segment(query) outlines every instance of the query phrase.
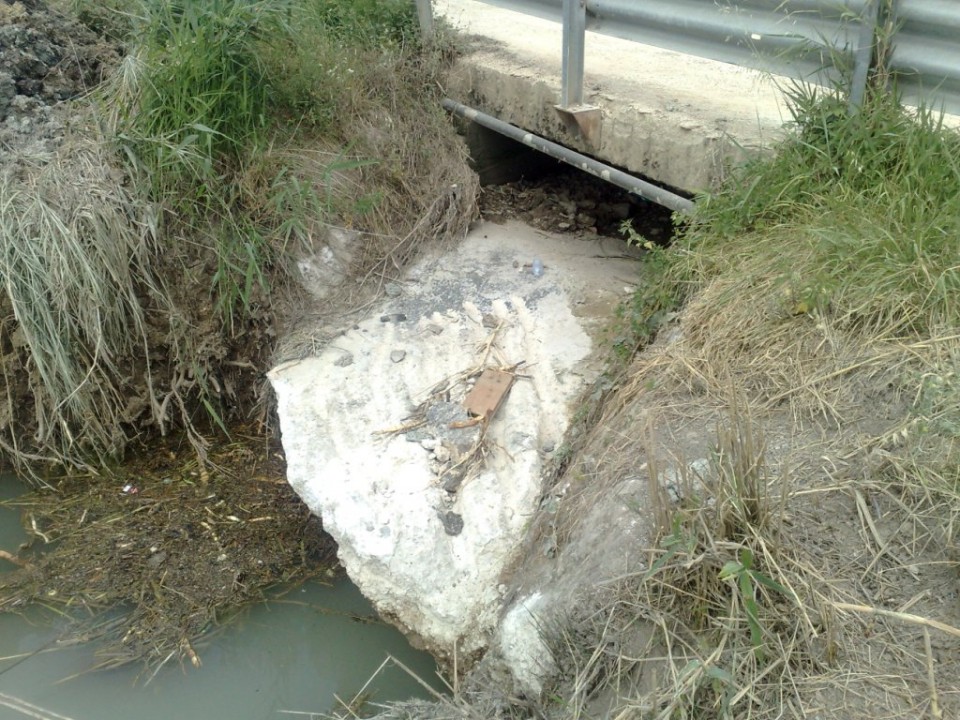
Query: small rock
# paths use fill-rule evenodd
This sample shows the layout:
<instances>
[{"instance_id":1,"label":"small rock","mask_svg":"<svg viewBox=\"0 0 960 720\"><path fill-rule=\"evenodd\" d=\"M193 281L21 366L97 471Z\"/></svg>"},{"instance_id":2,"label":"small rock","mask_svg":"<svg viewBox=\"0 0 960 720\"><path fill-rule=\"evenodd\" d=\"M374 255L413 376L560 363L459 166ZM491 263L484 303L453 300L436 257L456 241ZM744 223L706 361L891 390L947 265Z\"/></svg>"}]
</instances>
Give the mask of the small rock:
<instances>
[{"instance_id":1,"label":"small rock","mask_svg":"<svg viewBox=\"0 0 960 720\"><path fill-rule=\"evenodd\" d=\"M459 535L462 531L464 527L463 519L461 515L450 511L442 513L438 513L447 535L454 536Z\"/></svg>"},{"instance_id":2,"label":"small rock","mask_svg":"<svg viewBox=\"0 0 960 720\"><path fill-rule=\"evenodd\" d=\"M391 313L380 316L380 321L385 323L390 322L403 322L407 320L407 316L402 313Z\"/></svg>"},{"instance_id":3,"label":"small rock","mask_svg":"<svg viewBox=\"0 0 960 720\"><path fill-rule=\"evenodd\" d=\"M400 286L396 283L392 282L388 282L384 287L384 291L387 296L393 298L397 297L401 294L402 290Z\"/></svg>"},{"instance_id":4,"label":"small rock","mask_svg":"<svg viewBox=\"0 0 960 720\"><path fill-rule=\"evenodd\" d=\"M460 486L462 485L464 478L463 472L460 470L448 473L442 485L444 491L451 494L456 493Z\"/></svg>"},{"instance_id":5,"label":"small rock","mask_svg":"<svg viewBox=\"0 0 960 720\"><path fill-rule=\"evenodd\" d=\"M677 483L673 482L668 482L663 485L663 487L669 499L670 503L675 505L680 503L683 499L681 489Z\"/></svg>"},{"instance_id":6,"label":"small rock","mask_svg":"<svg viewBox=\"0 0 960 720\"><path fill-rule=\"evenodd\" d=\"M435 438L429 437L421 440L420 441L421 446L428 451L432 451L436 449L438 445L438 440Z\"/></svg>"},{"instance_id":7,"label":"small rock","mask_svg":"<svg viewBox=\"0 0 960 720\"><path fill-rule=\"evenodd\" d=\"M403 361L406 356L406 350L393 350L390 354L390 358L392 362L397 363Z\"/></svg>"},{"instance_id":8,"label":"small rock","mask_svg":"<svg viewBox=\"0 0 960 720\"><path fill-rule=\"evenodd\" d=\"M571 223L567 222L561 222L556 226L561 230L569 230L571 227Z\"/></svg>"},{"instance_id":9,"label":"small rock","mask_svg":"<svg viewBox=\"0 0 960 720\"><path fill-rule=\"evenodd\" d=\"M354 363L354 356L350 353L346 353L334 361L335 366L340 367L347 367Z\"/></svg>"},{"instance_id":10,"label":"small rock","mask_svg":"<svg viewBox=\"0 0 960 720\"><path fill-rule=\"evenodd\" d=\"M434 455L436 460L441 463L445 463L450 460L451 456L450 450L441 444L436 446L434 450Z\"/></svg>"},{"instance_id":11,"label":"small rock","mask_svg":"<svg viewBox=\"0 0 960 720\"><path fill-rule=\"evenodd\" d=\"M442 333L444 329L442 325L432 323L427 326L427 330L434 335L438 335Z\"/></svg>"}]
</instances>

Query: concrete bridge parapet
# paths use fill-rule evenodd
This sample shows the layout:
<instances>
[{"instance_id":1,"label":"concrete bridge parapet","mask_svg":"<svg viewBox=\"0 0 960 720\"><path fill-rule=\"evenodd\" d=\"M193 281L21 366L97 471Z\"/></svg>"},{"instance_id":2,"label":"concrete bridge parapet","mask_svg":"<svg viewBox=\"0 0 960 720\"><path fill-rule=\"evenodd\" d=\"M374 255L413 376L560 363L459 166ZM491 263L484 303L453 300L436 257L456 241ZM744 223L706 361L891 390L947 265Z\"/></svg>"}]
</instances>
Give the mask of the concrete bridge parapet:
<instances>
[{"instance_id":1,"label":"concrete bridge parapet","mask_svg":"<svg viewBox=\"0 0 960 720\"><path fill-rule=\"evenodd\" d=\"M769 146L779 136L788 114L779 86L779 79L737 66L674 52L590 32L586 37L584 102L601 109L602 119L598 138L589 143L556 107L561 97L562 24L470 0L434 0L435 13L464 35L465 51L450 73L446 90L448 97L529 131L665 186L689 192L715 188L730 164L740 162Z\"/></svg>"}]
</instances>

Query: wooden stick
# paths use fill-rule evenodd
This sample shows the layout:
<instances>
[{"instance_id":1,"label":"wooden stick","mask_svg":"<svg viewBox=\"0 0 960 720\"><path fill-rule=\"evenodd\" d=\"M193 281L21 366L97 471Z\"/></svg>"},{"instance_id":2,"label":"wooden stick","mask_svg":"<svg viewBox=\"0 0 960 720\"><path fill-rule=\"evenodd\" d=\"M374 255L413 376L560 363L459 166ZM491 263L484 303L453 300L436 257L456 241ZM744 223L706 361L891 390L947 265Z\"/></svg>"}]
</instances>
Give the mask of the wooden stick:
<instances>
[{"instance_id":1,"label":"wooden stick","mask_svg":"<svg viewBox=\"0 0 960 720\"><path fill-rule=\"evenodd\" d=\"M25 567L25 562L19 559L15 556L8 552L0 549L0 558L8 561L20 567Z\"/></svg>"},{"instance_id":2,"label":"wooden stick","mask_svg":"<svg viewBox=\"0 0 960 720\"><path fill-rule=\"evenodd\" d=\"M933 665L933 657L929 629L926 627L923 628L927 665L928 684L929 686L931 705L931 715L934 720L942 720L943 716L939 705L938 696Z\"/></svg>"},{"instance_id":3,"label":"wooden stick","mask_svg":"<svg viewBox=\"0 0 960 720\"><path fill-rule=\"evenodd\" d=\"M832 602L833 606L840 610L879 615L930 628L936 629L956 637L960 638L960 629L935 620L907 613L893 611L862 605L846 603Z\"/></svg>"}]
</instances>

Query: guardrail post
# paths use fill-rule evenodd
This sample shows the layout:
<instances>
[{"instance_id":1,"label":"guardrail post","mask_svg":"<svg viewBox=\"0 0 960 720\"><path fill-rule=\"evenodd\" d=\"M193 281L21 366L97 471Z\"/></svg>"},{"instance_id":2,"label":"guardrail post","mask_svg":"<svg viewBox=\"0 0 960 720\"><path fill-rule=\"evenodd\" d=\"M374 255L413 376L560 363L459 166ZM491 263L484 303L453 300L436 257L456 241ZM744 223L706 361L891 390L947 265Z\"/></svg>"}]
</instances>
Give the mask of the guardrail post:
<instances>
[{"instance_id":1,"label":"guardrail post","mask_svg":"<svg viewBox=\"0 0 960 720\"><path fill-rule=\"evenodd\" d=\"M561 106L566 107L583 104L583 84L585 41L586 11L585 0L564 0L563 7L562 64L562 85Z\"/></svg>"},{"instance_id":2,"label":"guardrail post","mask_svg":"<svg viewBox=\"0 0 960 720\"><path fill-rule=\"evenodd\" d=\"M581 137L589 146L598 147L600 142L601 112L599 108L583 104L583 93L586 17L586 0L564 0L563 7L561 102L556 108L565 121L568 131Z\"/></svg>"},{"instance_id":3,"label":"guardrail post","mask_svg":"<svg viewBox=\"0 0 960 720\"><path fill-rule=\"evenodd\" d=\"M434 27L431 0L415 0L422 37L424 41L428 42L432 39L434 32Z\"/></svg>"},{"instance_id":4,"label":"guardrail post","mask_svg":"<svg viewBox=\"0 0 960 720\"><path fill-rule=\"evenodd\" d=\"M870 0L864 8L857 44L854 55L854 66L848 98L848 113L852 115L860 110L865 96L869 72L874 62L874 54L876 42L876 35L880 18L880 5L883 0Z\"/></svg>"}]
</instances>

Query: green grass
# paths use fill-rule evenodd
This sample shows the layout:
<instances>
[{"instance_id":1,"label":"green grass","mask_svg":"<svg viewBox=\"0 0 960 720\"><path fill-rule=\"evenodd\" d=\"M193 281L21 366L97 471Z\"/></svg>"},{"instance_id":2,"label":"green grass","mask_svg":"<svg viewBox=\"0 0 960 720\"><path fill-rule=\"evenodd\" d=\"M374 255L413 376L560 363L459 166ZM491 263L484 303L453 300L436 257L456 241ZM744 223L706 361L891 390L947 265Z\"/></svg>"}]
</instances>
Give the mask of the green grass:
<instances>
[{"instance_id":1,"label":"green grass","mask_svg":"<svg viewBox=\"0 0 960 720\"><path fill-rule=\"evenodd\" d=\"M169 171L164 159L169 148L194 148L200 156L210 161L242 156L245 150L261 141L270 116L269 102L277 80L267 73L261 58L260 44L282 43L294 33L287 21L293 4L287 0L202 0L180 3L149 0L143 6L147 16L136 34L144 68L134 105L129 108L123 128L145 166L159 175Z\"/></svg>"},{"instance_id":2,"label":"green grass","mask_svg":"<svg viewBox=\"0 0 960 720\"><path fill-rule=\"evenodd\" d=\"M406 0L354 0L348 3L341 0L317 0L307 4L309 12L314 13L319 25L329 36L337 39L341 44L366 47L377 46L381 47L414 46L419 45L420 33L414 3Z\"/></svg>"},{"instance_id":3,"label":"green grass","mask_svg":"<svg viewBox=\"0 0 960 720\"><path fill-rule=\"evenodd\" d=\"M791 95L795 132L772 157L760 158L743 168L721 191L700 200L696 215L679 242L669 283L681 283L689 294L747 260L747 271L774 277L779 291L792 300L798 312L820 311L846 328L863 327L867 332L909 336L928 334L957 323L960 274L956 248L960 230L960 134L942 125L942 118L924 109L914 112L902 108L892 94L873 94L858 114L848 115L841 96L800 88Z\"/></svg>"},{"instance_id":4,"label":"green grass","mask_svg":"<svg viewBox=\"0 0 960 720\"><path fill-rule=\"evenodd\" d=\"M83 462L119 454L137 432L131 422L165 431L199 422L212 429L230 424L225 413L238 399L222 397L238 388L237 371L219 365L246 342L244 361L265 361L271 340L253 337L270 323L295 270L294 256L323 246L329 224L366 232L350 271L368 279L399 268L420 242L458 232L471 218L474 194L464 152L437 100L441 47L420 48L414 5L403 0L196 0L172 3L161 0L65 0L87 23L122 44L128 53L112 77L76 108L89 121L95 148L71 141L61 151L57 170L11 169L0 178L3 230L0 240L0 271L20 345L4 359L8 405L15 408L3 450L15 459ZM84 168L93 155L103 171L95 178ZM151 374L150 358L161 358L162 378ZM19 383L28 373L30 388Z\"/></svg>"},{"instance_id":5,"label":"green grass","mask_svg":"<svg viewBox=\"0 0 960 720\"><path fill-rule=\"evenodd\" d=\"M303 172L303 163L274 151L299 135L320 135L319 143L351 142L349 125L360 98L368 96L373 72L395 73L395 59L413 37L413 5L397 0L370 0L360 3L325 0L297 3L286 0L199 0L185 4L148 0L133 6L132 51L105 96L119 150L134 174L149 188L150 199L166 208L167 235L188 237L213 249L216 261L210 284L214 302L226 326L234 328L270 288L272 269L285 267L284 255L308 239L318 224L344 207L332 194L335 177L370 162L349 156L334 156L317 178ZM371 209L372 192L356 198L346 213L355 216Z\"/></svg>"}]
</instances>

